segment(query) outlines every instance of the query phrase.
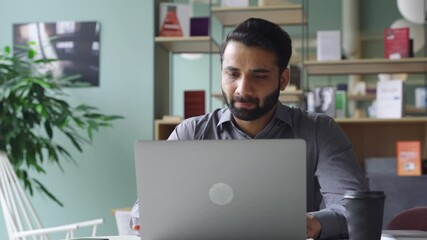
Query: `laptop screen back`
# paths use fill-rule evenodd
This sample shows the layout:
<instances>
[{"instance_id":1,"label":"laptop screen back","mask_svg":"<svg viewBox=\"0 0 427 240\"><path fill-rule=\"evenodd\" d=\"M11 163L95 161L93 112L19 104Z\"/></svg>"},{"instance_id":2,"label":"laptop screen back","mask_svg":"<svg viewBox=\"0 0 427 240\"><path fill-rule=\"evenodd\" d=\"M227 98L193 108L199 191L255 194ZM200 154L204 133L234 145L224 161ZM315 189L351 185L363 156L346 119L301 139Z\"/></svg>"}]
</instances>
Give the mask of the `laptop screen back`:
<instances>
[{"instance_id":1,"label":"laptop screen back","mask_svg":"<svg viewBox=\"0 0 427 240\"><path fill-rule=\"evenodd\" d=\"M140 141L135 143L135 157L137 181L137 188L140 206L141 239L151 240L166 239L188 240L195 239L306 239L306 146L304 140L294 139L276 139L274 140L216 140L194 141Z\"/></svg>"}]
</instances>

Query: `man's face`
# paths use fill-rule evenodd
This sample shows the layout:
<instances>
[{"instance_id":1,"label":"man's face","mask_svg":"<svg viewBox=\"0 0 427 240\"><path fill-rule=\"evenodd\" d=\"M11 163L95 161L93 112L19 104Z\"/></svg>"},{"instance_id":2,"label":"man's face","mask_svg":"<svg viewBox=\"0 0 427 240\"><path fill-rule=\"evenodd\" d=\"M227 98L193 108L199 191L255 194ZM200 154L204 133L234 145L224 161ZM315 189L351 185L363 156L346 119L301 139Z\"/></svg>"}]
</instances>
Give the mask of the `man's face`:
<instances>
[{"instance_id":1,"label":"man's face","mask_svg":"<svg viewBox=\"0 0 427 240\"><path fill-rule=\"evenodd\" d=\"M248 47L241 43L234 41L229 41L223 55L222 70L222 89L223 95L234 117L241 120L250 121L258 119L268 113L276 104L281 90L285 89L288 79L288 69L279 77L279 69L276 63L276 58L274 53L257 47Z\"/></svg>"}]
</instances>

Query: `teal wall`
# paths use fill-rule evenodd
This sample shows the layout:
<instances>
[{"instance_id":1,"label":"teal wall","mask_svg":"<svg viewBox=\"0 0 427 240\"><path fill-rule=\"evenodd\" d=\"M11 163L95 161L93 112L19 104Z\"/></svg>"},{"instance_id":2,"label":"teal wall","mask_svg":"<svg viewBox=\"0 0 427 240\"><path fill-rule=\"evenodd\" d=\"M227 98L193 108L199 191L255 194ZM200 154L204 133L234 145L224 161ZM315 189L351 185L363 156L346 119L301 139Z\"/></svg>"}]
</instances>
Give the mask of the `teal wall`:
<instances>
[{"instance_id":1,"label":"teal wall","mask_svg":"<svg viewBox=\"0 0 427 240\"><path fill-rule=\"evenodd\" d=\"M153 2L140 0L88 0L35 0L31 1L17 0L0 0L0 47L12 44L12 23L24 22L72 20L87 21L99 21L101 25L100 87L80 89L69 89L70 101L75 104L84 102L99 107L103 113L123 115L126 119L115 122L113 128L103 129L96 136L92 145L85 146L83 154L71 150L79 166L66 162L62 163L63 173L57 166L47 165L47 176L36 176L64 203L65 207L60 207L48 199L37 194L31 199L45 226L54 226L102 217L106 221L99 229L99 233L103 235L117 234L116 228L111 209L132 206L136 197L136 191L133 150L133 142L138 139L151 139L153 135L153 73L153 39L154 35L153 22ZM0 217L0 239L8 239L2 216Z\"/></svg>"}]
</instances>

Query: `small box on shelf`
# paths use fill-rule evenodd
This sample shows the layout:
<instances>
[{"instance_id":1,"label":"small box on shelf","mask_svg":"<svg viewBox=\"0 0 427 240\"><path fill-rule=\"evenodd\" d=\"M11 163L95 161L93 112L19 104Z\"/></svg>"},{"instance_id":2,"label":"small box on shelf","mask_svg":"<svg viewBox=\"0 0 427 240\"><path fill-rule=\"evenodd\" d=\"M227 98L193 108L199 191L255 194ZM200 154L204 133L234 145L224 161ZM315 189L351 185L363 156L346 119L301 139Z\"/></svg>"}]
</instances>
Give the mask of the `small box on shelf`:
<instances>
[{"instance_id":1,"label":"small box on shelf","mask_svg":"<svg viewBox=\"0 0 427 240\"><path fill-rule=\"evenodd\" d=\"M314 98L315 112L320 113L324 113L332 117L335 117L336 113L336 99L335 92L336 92L335 88L330 86L331 87L323 87L315 88L314 91Z\"/></svg>"},{"instance_id":2,"label":"small box on shelf","mask_svg":"<svg viewBox=\"0 0 427 240\"><path fill-rule=\"evenodd\" d=\"M209 34L209 17L192 17L190 20L190 36L208 36Z\"/></svg>"},{"instance_id":3,"label":"small box on shelf","mask_svg":"<svg viewBox=\"0 0 427 240\"><path fill-rule=\"evenodd\" d=\"M377 85L376 102L376 114L377 118L402 118L403 114L403 80L389 80L387 81L378 81Z\"/></svg>"},{"instance_id":4,"label":"small box on shelf","mask_svg":"<svg viewBox=\"0 0 427 240\"><path fill-rule=\"evenodd\" d=\"M397 174L400 176L419 176L422 174L421 157L421 141L397 141Z\"/></svg>"},{"instance_id":5,"label":"small box on shelf","mask_svg":"<svg viewBox=\"0 0 427 240\"><path fill-rule=\"evenodd\" d=\"M340 31L318 31L317 34L317 60L320 61L341 60L341 50Z\"/></svg>"},{"instance_id":6,"label":"small box on shelf","mask_svg":"<svg viewBox=\"0 0 427 240\"><path fill-rule=\"evenodd\" d=\"M384 57L391 59L397 59L409 57L411 56L410 52L412 45L411 47L409 36L409 28L405 27L406 28L386 28L384 31Z\"/></svg>"},{"instance_id":7,"label":"small box on shelf","mask_svg":"<svg viewBox=\"0 0 427 240\"><path fill-rule=\"evenodd\" d=\"M415 107L418 108L426 108L427 106L427 87L420 87L415 89Z\"/></svg>"}]
</instances>

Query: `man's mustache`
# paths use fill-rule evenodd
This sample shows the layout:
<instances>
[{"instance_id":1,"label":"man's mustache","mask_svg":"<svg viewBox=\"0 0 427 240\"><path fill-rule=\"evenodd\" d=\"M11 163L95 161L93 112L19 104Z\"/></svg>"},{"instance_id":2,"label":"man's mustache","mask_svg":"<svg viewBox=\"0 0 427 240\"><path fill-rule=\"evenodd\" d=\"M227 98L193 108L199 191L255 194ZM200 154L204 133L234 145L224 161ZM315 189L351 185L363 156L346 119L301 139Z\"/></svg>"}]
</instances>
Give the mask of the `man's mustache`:
<instances>
[{"instance_id":1,"label":"man's mustache","mask_svg":"<svg viewBox=\"0 0 427 240\"><path fill-rule=\"evenodd\" d=\"M249 103L253 103L258 104L259 100L256 98L248 97L236 96L232 98L232 102Z\"/></svg>"}]
</instances>

